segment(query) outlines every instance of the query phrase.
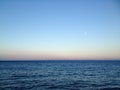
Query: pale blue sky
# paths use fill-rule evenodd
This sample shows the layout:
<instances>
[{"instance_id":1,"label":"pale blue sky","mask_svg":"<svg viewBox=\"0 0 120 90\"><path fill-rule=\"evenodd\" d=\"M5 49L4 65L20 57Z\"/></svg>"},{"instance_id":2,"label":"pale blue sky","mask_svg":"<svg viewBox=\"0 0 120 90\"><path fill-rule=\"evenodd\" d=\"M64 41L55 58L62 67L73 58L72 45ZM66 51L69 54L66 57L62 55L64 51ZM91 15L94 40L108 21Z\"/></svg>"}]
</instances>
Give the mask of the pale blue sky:
<instances>
[{"instance_id":1,"label":"pale blue sky","mask_svg":"<svg viewBox=\"0 0 120 90\"><path fill-rule=\"evenodd\" d=\"M74 54L78 55L76 56L72 56L76 59L89 59L93 58L97 59L112 58L116 58L116 59L120 58L119 53L120 55L120 1L118 0L0 0L0 53L0 57L3 59L7 57L7 59L14 59L20 59L18 54L24 52L25 56L29 51L29 53L34 54L33 56L37 59L44 59L38 56L42 53L46 54L43 58L48 59L50 58L46 58L51 54L53 55L53 60L56 53L58 57L62 52L62 56L56 58L59 59L65 59L61 57L64 56L69 59L71 55ZM33 59L29 55L26 57L24 56L25 59ZM15 58L14 52L17 52L18 53ZM35 51L39 55L35 57ZM12 55L11 57L10 53L13 53ZM8 53L8 51L12 52Z\"/></svg>"}]
</instances>

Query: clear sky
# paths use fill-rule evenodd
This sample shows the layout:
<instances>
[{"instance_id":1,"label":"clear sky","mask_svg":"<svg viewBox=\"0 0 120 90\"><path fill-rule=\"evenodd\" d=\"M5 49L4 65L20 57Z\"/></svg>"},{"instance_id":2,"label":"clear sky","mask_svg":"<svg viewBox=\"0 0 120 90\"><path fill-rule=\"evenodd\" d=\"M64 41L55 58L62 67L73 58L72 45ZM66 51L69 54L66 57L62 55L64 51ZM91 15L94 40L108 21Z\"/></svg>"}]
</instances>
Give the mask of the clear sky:
<instances>
[{"instance_id":1,"label":"clear sky","mask_svg":"<svg viewBox=\"0 0 120 90\"><path fill-rule=\"evenodd\" d=\"M0 0L0 59L23 59L21 60L28 59L39 59L37 60L46 59L120 59L120 1L118 0Z\"/></svg>"}]
</instances>

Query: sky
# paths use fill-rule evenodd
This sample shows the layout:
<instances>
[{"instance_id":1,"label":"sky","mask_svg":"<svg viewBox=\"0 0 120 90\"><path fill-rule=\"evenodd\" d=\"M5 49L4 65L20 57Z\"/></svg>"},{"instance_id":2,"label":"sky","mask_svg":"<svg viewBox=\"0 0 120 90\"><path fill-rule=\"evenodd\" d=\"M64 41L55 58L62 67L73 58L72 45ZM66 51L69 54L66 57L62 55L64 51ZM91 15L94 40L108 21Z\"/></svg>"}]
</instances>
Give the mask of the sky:
<instances>
[{"instance_id":1,"label":"sky","mask_svg":"<svg viewBox=\"0 0 120 90\"><path fill-rule=\"evenodd\" d=\"M52 59L59 60L65 59L68 60L89 60L99 59L97 60L112 59L120 59L120 1L118 0L0 0L0 60L54 60Z\"/></svg>"}]
</instances>

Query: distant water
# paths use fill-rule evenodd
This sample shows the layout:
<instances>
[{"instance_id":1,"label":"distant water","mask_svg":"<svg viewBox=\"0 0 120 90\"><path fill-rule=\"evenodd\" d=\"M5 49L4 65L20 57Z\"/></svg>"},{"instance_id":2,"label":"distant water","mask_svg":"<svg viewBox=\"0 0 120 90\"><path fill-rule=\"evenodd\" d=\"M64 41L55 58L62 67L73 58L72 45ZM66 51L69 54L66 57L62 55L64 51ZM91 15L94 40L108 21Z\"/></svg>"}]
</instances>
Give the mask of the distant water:
<instances>
[{"instance_id":1,"label":"distant water","mask_svg":"<svg viewBox=\"0 0 120 90\"><path fill-rule=\"evenodd\" d=\"M57 61L0 61L0 90L120 90L120 61L74 61L76 60L68 61L59 61L55 60Z\"/></svg>"}]
</instances>

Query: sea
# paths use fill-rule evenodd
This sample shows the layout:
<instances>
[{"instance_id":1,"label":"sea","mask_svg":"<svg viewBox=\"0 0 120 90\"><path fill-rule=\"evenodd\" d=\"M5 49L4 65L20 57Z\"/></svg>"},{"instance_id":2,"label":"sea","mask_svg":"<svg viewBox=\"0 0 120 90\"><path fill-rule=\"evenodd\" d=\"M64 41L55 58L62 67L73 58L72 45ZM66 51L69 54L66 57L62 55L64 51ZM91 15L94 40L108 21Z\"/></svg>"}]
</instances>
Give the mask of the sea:
<instances>
[{"instance_id":1,"label":"sea","mask_svg":"<svg viewBox=\"0 0 120 90\"><path fill-rule=\"evenodd\" d=\"M32 60L20 61L22 60L17 61L13 60L15 61L0 61L0 90L120 90L120 60L41 60L35 61L37 60Z\"/></svg>"}]
</instances>

